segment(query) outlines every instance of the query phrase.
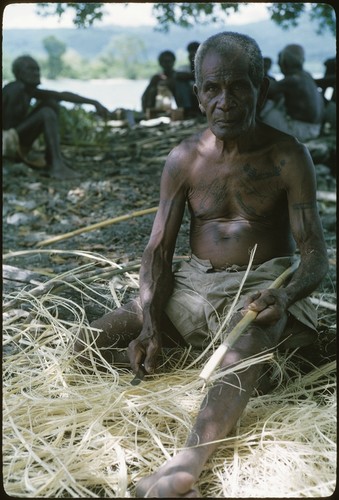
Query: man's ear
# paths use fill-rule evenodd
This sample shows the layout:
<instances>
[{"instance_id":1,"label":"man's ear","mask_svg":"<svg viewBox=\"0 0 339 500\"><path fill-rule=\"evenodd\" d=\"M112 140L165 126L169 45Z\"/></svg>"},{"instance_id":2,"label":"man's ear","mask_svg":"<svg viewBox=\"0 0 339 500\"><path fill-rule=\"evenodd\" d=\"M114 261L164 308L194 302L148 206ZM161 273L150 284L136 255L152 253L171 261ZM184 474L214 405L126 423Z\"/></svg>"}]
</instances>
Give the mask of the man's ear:
<instances>
[{"instance_id":1,"label":"man's ear","mask_svg":"<svg viewBox=\"0 0 339 500\"><path fill-rule=\"evenodd\" d=\"M202 114L205 114L205 110L201 103L200 102L200 101L198 93L198 89L196 84L194 84L193 89L194 92L198 100L199 106L199 108Z\"/></svg>"},{"instance_id":2,"label":"man's ear","mask_svg":"<svg viewBox=\"0 0 339 500\"><path fill-rule=\"evenodd\" d=\"M268 77L264 77L261 85L259 91L257 105L257 111L260 111L263 107L265 103L267 95L270 82Z\"/></svg>"}]
</instances>

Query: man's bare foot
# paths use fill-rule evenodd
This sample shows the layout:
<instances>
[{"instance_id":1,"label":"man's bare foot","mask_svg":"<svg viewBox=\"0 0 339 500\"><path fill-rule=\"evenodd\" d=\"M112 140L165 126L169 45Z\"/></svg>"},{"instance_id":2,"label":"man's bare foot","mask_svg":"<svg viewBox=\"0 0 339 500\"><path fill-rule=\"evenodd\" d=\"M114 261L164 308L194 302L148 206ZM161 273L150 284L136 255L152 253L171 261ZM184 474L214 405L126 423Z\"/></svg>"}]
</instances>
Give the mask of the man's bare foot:
<instances>
[{"instance_id":1,"label":"man's bare foot","mask_svg":"<svg viewBox=\"0 0 339 500\"><path fill-rule=\"evenodd\" d=\"M198 490L193 487L196 480L195 474L187 470L187 465L191 466L191 463L182 460L185 456L179 454L162 467L156 472L147 477L140 479L136 487L136 494L137 498L196 498L200 497Z\"/></svg>"},{"instance_id":2,"label":"man's bare foot","mask_svg":"<svg viewBox=\"0 0 339 500\"><path fill-rule=\"evenodd\" d=\"M55 168L50 168L47 172L49 176L53 178L62 180L65 179L74 179L80 177L80 174L67 167L66 165L61 166L63 167Z\"/></svg>"}]
</instances>

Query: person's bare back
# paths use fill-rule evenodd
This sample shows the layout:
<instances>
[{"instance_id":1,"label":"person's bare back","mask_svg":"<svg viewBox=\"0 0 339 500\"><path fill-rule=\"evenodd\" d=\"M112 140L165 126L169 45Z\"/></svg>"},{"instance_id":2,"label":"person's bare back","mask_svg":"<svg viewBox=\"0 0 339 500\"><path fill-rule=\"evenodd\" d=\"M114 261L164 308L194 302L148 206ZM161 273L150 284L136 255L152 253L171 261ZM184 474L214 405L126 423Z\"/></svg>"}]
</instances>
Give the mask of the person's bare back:
<instances>
[{"instance_id":1,"label":"person's bare back","mask_svg":"<svg viewBox=\"0 0 339 500\"><path fill-rule=\"evenodd\" d=\"M295 44L289 44L279 53L278 62L284 78L277 81L271 79L267 94L268 100L260 115L263 122L278 129L296 137L302 142L318 137L321 131L321 127L324 117L324 100L311 74L303 69L305 54L303 47Z\"/></svg>"},{"instance_id":2,"label":"person's bare back","mask_svg":"<svg viewBox=\"0 0 339 500\"><path fill-rule=\"evenodd\" d=\"M286 110L289 116L290 116L294 119L312 123L318 123L321 121L323 112L323 100L321 95L317 88L314 80L310 74L303 70L299 70L291 75L287 75L284 80L278 83L284 91Z\"/></svg>"}]
</instances>

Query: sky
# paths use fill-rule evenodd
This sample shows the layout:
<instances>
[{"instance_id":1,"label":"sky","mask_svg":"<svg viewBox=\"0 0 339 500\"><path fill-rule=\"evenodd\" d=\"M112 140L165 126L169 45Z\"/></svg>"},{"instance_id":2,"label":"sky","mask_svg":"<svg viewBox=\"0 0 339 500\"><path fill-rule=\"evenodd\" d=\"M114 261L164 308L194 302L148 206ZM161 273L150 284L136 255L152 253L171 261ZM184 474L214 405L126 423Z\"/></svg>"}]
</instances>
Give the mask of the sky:
<instances>
[{"instance_id":1,"label":"sky","mask_svg":"<svg viewBox=\"0 0 339 500\"><path fill-rule=\"evenodd\" d=\"M3 13L3 29L18 28L72 28L74 27L70 13L65 13L59 22L57 15L43 18L35 13L36 3L7 3ZM96 27L114 24L121 26L137 26L144 25L155 26L155 21L151 14L152 7L152 3L141 2L139 3L129 3L127 7L121 3L112 2L105 4L105 9L108 13L103 17L103 21L95 24ZM262 20L269 19L266 6L270 4L252 2L249 6L241 6L240 13L232 14L228 17L230 23L239 25Z\"/></svg>"}]
</instances>

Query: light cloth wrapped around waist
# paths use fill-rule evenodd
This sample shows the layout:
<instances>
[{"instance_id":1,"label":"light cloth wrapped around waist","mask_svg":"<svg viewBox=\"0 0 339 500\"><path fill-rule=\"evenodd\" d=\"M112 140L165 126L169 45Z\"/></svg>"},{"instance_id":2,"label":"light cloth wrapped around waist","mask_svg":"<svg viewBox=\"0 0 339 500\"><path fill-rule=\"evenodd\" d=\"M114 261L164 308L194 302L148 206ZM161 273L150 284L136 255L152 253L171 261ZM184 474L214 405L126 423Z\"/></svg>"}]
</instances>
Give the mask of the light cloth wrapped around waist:
<instances>
[{"instance_id":1,"label":"light cloth wrapped around waist","mask_svg":"<svg viewBox=\"0 0 339 500\"><path fill-rule=\"evenodd\" d=\"M38 155L31 151L24 148L20 145L20 141L19 136L16 130L13 128L11 129L2 131L2 156L10 159L16 161L21 161L33 168L37 168L38 169L46 167L46 161L44 156Z\"/></svg>"},{"instance_id":2,"label":"light cloth wrapped around waist","mask_svg":"<svg viewBox=\"0 0 339 500\"><path fill-rule=\"evenodd\" d=\"M15 129L11 129L2 131L2 156L15 159L19 156L20 152L20 148L19 137Z\"/></svg>"},{"instance_id":3,"label":"light cloth wrapped around waist","mask_svg":"<svg viewBox=\"0 0 339 500\"><path fill-rule=\"evenodd\" d=\"M173 292L165 308L165 312L187 343L199 347L211 341L221 324L223 319L229 310L238 291L247 268L234 265L224 270L215 270L209 260L202 260L193 255L189 261L181 263L180 268L174 272L175 282ZM251 268L244 285L238 302L235 307L234 312L241 310L244 306L246 295L261 289L265 289L295 261L296 257L278 257ZM317 317L315 308L310 300L306 298L298 301L289 307L288 311L298 322L314 332L317 325Z\"/></svg>"}]
</instances>

